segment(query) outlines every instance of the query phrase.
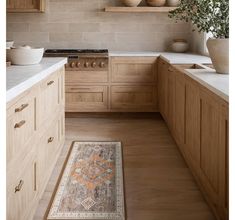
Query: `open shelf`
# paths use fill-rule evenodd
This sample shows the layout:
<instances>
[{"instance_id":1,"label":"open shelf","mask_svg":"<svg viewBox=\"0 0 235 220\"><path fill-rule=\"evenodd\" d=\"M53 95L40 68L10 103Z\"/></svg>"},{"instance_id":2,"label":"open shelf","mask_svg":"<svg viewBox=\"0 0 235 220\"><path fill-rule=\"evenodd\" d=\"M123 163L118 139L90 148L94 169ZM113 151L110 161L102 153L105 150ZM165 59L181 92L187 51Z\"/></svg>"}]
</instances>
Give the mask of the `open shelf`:
<instances>
[{"instance_id":1,"label":"open shelf","mask_svg":"<svg viewBox=\"0 0 235 220\"><path fill-rule=\"evenodd\" d=\"M165 13L170 11L176 9L176 7L154 7L142 6L144 7L138 6L140 7L105 7L105 12L121 12L132 13L130 12L147 13L152 12Z\"/></svg>"}]
</instances>

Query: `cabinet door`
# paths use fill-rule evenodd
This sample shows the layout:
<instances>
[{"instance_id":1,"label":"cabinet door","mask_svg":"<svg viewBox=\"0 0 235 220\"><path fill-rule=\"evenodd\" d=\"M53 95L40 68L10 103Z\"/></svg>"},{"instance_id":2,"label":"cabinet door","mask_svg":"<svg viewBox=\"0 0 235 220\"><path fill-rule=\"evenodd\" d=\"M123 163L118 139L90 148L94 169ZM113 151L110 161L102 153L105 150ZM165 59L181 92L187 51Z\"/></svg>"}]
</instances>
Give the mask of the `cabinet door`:
<instances>
[{"instance_id":1,"label":"cabinet door","mask_svg":"<svg viewBox=\"0 0 235 220\"><path fill-rule=\"evenodd\" d=\"M174 129L175 115L175 77L174 70L170 65L167 70L167 113L166 111L167 119L167 123L169 128L172 133L174 133Z\"/></svg>"},{"instance_id":2,"label":"cabinet door","mask_svg":"<svg viewBox=\"0 0 235 220\"><path fill-rule=\"evenodd\" d=\"M202 172L200 176L202 178L202 182L207 191L214 206L218 209L217 205L218 205L219 181L220 159L220 151L219 138L220 132L219 134L220 113L219 104L218 100L213 98L214 97L204 91L200 91L200 107L201 113L200 120L201 124L200 129L200 134L201 146L200 155L201 159L200 166Z\"/></svg>"},{"instance_id":3,"label":"cabinet door","mask_svg":"<svg viewBox=\"0 0 235 220\"><path fill-rule=\"evenodd\" d=\"M229 173L229 107L227 103L223 103L220 107L220 136L219 134L220 140L220 149L219 153L220 157L219 162L220 160L220 171L219 169L220 177L220 193L219 197L220 205L220 212L223 220L224 219L228 219L228 214L229 194L229 177L228 179Z\"/></svg>"},{"instance_id":4,"label":"cabinet door","mask_svg":"<svg viewBox=\"0 0 235 220\"><path fill-rule=\"evenodd\" d=\"M199 173L200 157L200 103L199 88L191 79L187 79L186 82L186 113L186 129L185 127L186 133L186 146L187 144L186 156L190 162L193 167L195 172Z\"/></svg>"},{"instance_id":5,"label":"cabinet door","mask_svg":"<svg viewBox=\"0 0 235 220\"><path fill-rule=\"evenodd\" d=\"M60 87L59 72L60 71L56 72L41 83L40 87L40 91L38 100L38 112L39 126L52 117L59 106L61 101L60 98L60 92L61 94Z\"/></svg>"},{"instance_id":6,"label":"cabinet door","mask_svg":"<svg viewBox=\"0 0 235 220\"><path fill-rule=\"evenodd\" d=\"M186 93L186 88L184 74L178 71L175 71L175 129L174 127L175 133L175 138L177 143L181 149L182 151L183 149L182 147L185 143L185 100L186 96L185 91Z\"/></svg>"},{"instance_id":7,"label":"cabinet door","mask_svg":"<svg viewBox=\"0 0 235 220\"><path fill-rule=\"evenodd\" d=\"M168 83L168 79L167 74L168 74L167 70L168 68L168 64L164 61L160 59L159 61L158 72L158 94L159 106L159 110L164 119L166 120L167 116L167 111L168 107L167 106L168 102L168 98L167 91L168 91L167 87Z\"/></svg>"},{"instance_id":8,"label":"cabinet door","mask_svg":"<svg viewBox=\"0 0 235 220\"><path fill-rule=\"evenodd\" d=\"M112 62L111 67L112 68L111 79L113 83L152 83L156 82L157 77L156 64L156 57L115 57L117 58L112 58Z\"/></svg>"},{"instance_id":9,"label":"cabinet door","mask_svg":"<svg viewBox=\"0 0 235 220\"><path fill-rule=\"evenodd\" d=\"M31 213L31 209L35 200L37 191L37 175L36 171L37 167L36 161L34 156L31 156L30 160L26 162L22 161L20 165L20 169L11 170L7 172L7 220L24 220L29 218L27 218Z\"/></svg>"},{"instance_id":10,"label":"cabinet door","mask_svg":"<svg viewBox=\"0 0 235 220\"><path fill-rule=\"evenodd\" d=\"M156 111L157 107L157 90L156 86L112 86L111 89L111 109L114 110L121 110L135 112L135 111L139 112L144 111Z\"/></svg>"},{"instance_id":11,"label":"cabinet door","mask_svg":"<svg viewBox=\"0 0 235 220\"><path fill-rule=\"evenodd\" d=\"M108 109L108 86L80 86L75 85L71 86L66 86L66 99L65 97L66 105L66 112L87 112L92 111L90 112L101 111L107 111Z\"/></svg>"},{"instance_id":12,"label":"cabinet door","mask_svg":"<svg viewBox=\"0 0 235 220\"><path fill-rule=\"evenodd\" d=\"M45 9L45 0L7 0L7 12L43 12Z\"/></svg>"}]
</instances>

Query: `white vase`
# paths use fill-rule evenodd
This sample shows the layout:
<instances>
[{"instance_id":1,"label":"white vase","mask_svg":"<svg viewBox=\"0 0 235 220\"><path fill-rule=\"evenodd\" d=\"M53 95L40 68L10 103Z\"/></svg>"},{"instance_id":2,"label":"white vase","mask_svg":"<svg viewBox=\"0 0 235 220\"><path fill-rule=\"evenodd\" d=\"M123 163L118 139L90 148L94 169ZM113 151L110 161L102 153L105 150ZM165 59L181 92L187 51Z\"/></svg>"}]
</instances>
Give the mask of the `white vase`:
<instances>
[{"instance_id":1,"label":"white vase","mask_svg":"<svg viewBox=\"0 0 235 220\"><path fill-rule=\"evenodd\" d=\"M229 72L229 39L219 39L209 38L207 41L207 45L210 57L212 61L214 67L217 73L226 74L230 73Z\"/></svg>"},{"instance_id":2,"label":"white vase","mask_svg":"<svg viewBox=\"0 0 235 220\"><path fill-rule=\"evenodd\" d=\"M175 7L179 6L180 2L180 0L167 0L167 6L174 7Z\"/></svg>"}]
</instances>

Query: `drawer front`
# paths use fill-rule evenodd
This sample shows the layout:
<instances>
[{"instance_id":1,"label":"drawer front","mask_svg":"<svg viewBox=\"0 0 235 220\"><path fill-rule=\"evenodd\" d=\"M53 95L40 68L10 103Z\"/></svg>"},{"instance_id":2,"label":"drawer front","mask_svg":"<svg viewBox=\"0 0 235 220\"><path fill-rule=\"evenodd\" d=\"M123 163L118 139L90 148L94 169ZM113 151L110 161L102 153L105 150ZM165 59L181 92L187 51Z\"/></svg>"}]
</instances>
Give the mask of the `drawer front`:
<instances>
[{"instance_id":1,"label":"drawer front","mask_svg":"<svg viewBox=\"0 0 235 220\"><path fill-rule=\"evenodd\" d=\"M66 71L65 76L65 83L68 84L85 83L101 83L108 82L108 71Z\"/></svg>"},{"instance_id":2,"label":"drawer front","mask_svg":"<svg viewBox=\"0 0 235 220\"><path fill-rule=\"evenodd\" d=\"M60 148L60 141L62 140L64 133L64 128L62 124L62 119L61 115L57 117L47 129L46 131L40 139L40 141L38 145L37 153L38 169L38 177L40 192L44 189L42 189L45 185L45 181L48 181L47 180L51 173L50 173L53 167L55 160Z\"/></svg>"},{"instance_id":3,"label":"drawer front","mask_svg":"<svg viewBox=\"0 0 235 220\"><path fill-rule=\"evenodd\" d=\"M30 160L27 162L21 162L17 168L13 171L9 171L7 174L7 220L25 220L30 212L33 204L37 197L37 164L34 156L32 153Z\"/></svg>"},{"instance_id":4,"label":"drawer front","mask_svg":"<svg viewBox=\"0 0 235 220\"><path fill-rule=\"evenodd\" d=\"M57 108L58 110L58 105L59 107L61 97L60 92L60 82L59 78L58 73L56 73L54 74L45 80L43 82L40 87L39 95L38 110L37 108L38 114L39 125L42 125L44 121L51 117L54 113Z\"/></svg>"},{"instance_id":5,"label":"drawer front","mask_svg":"<svg viewBox=\"0 0 235 220\"><path fill-rule=\"evenodd\" d=\"M118 109L116 110L124 109L122 110L141 111L152 111L157 109L157 90L156 86L112 86L111 89L111 107L113 110Z\"/></svg>"},{"instance_id":6,"label":"drawer front","mask_svg":"<svg viewBox=\"0 0 235 220\"><path fill-rule=\"evenodd\" d=\"M16 156L19 156L24 150L27 144L36 132L36 115L35 110L36 102L36 98L32 96L28 97L26 97L19 101L12 107L7 111L13 113L7 117L7 162L8 162Z\"/></svg>"},{"instance_id":7,"label":"drawer front","mask_svg":"<svg viewBox=\"0 0 235 220\"><path fill-rule=\"evenodd\" d=\"M106 86L66 86L66 111L68 112L72 112L93 111L106 111L108 108L108 100L107 102L108 96L108 87Z\"/></svg>"},{"instance_id":8,"label":"drawer front","mask_svg":"<svg viewBox=\"0 0 235 220\"><path fill-rule=\"evenodd\" d=\"M150 57L151 58L114 58L112 62L112 82L117 83L152 83L156 82L157 77L156 62L156 58L154 58Z\"/></svg>"}]
</instances>

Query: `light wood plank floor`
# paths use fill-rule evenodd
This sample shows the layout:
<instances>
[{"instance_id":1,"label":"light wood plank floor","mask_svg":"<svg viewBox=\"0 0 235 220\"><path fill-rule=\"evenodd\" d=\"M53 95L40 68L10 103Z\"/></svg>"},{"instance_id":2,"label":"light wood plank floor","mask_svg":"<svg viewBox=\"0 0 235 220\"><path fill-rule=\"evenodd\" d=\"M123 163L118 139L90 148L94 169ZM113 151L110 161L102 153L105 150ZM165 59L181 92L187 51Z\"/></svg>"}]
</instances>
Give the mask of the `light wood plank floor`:
<instances>
[{"instance_id":1,"label":"light wood plank floor","mask_svg":"<svg viewBox=\"0 0 235 220\"><path fill-rule=\"evenodd\" d=\"M160 115L156 115L150 114L139 117L139 115L132 117L123 114L110 117L91 117L91 116L75 118L66 118L66 142L62 153L49 182L46 190L35 214L34 220L42 220L45 213L58 177L67 152L72 141L77 140L89 140L100 141L115 140L122 141L123 145L124 159L124 166L127 220L215 220L215 218L203 197L182 157L165 124Z\"/></svg>"}]
</instances>

